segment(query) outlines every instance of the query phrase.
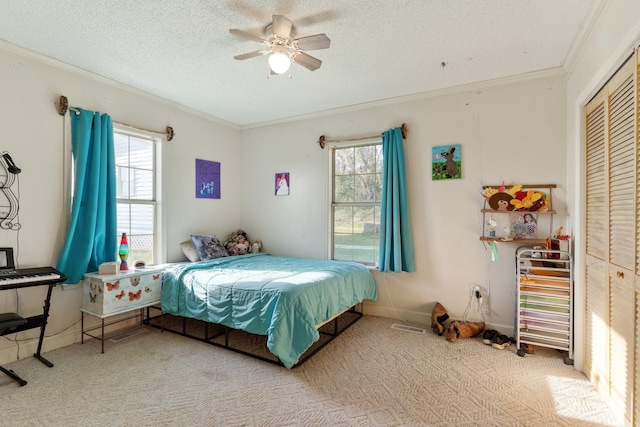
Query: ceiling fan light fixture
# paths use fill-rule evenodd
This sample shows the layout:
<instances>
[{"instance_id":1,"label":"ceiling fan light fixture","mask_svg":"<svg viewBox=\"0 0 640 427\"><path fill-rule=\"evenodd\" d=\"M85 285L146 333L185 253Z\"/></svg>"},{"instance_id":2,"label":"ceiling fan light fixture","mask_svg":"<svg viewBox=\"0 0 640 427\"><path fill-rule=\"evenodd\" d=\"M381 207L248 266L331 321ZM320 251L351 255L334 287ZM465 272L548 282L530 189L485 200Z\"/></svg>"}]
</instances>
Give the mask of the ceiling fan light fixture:
<instances>
[{"instance_id":1,"label":"ceiling fan light fixture","mask_svg":"<svg viewBox=\"0 0 640 427\"><path fill-rule=\"evenodd\" d=\"M277 74L282 74L286 73L289 69L291 64L291 59L287 53L279 52L273 52L268 59L269 65L272 71Z\"/></svg>"},{"instance_id":2,"label":"ceiling fan light fixture","mask_svg":"<svg viewBox=\"0 0 640 427\"><path fill-rule=\"evenodd\" d=\"M267 55L271 74L283 74L289 72L292 61L311 71L317 70L321 66L322 61L306 53L306 50L326 49L330 47L331 40L324 33L296 38L296 27L289 19L281 15L272 15L272 22L265 27L264 33L265 37L261 38L250 33L239 29L229 29L231 34L240 38L256 42L264 46L261 50L233 56L237 60L244 60L260 56Z\"/></svg>"}]
</instances>

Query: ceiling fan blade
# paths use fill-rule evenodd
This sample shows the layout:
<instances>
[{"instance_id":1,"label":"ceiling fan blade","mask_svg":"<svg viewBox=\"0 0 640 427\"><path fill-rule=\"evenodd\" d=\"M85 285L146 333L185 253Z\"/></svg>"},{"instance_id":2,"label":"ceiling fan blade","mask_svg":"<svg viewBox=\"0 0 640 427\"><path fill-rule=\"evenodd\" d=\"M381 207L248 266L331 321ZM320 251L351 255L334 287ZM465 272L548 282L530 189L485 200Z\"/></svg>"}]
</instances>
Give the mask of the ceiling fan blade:
<instances>
[{"instance_id":1,"label":"ceiling fan blade","mask_svg":"<svg viewBox=\"0 0 640 427\"><path fill-rule=\"evenodd\" d=\"M294 62L295 62L311 71L315 71L316 69L320 68L322 61L303 52L297 52L291 55Z\"/></svg>"},{"instance_id":2,"label":"ceiling fan blade","mask_svg":"<svg viewBox=\"0 0 640 427\"><path fill-rule=\"evenodd\" d=\"M331 41L325 33L304 37L294 40L294 45L297 45L298 48L302 50L309 50L326 49L330 47L330 43Z\"/></svg>"},{"instance_id":3,"label":"ceiling fan blade","mask_svg":"<svg viewBox=\"0 0 640 427\"><path fill-rule=\"evenodd\" d=\"M270 51L266 50L258 50L260 51L256 51L239 55L234 56L234 59L239 60L243 60L264 55L268 53Z\"/></svg>"},{"instance_id":4,"label":"ceiling fan blade","mask_svg":"<svg viewBox=\"0 0 640 427\"><path fill-rule=\"evenodd\" d=\"M292 22L284 16L280 15L273 15L273 21L272 23L273 27L273 31L276 36L283 39L287 39L290 37L292 26Z\"/></svg>"},{"instance_id":5,"label":"ceiling fan blade","mask_svg":"<svg viewBox=\"0 0 640 427\"><path fill-rule=\"evenodd\" d=\"M259 37L245 31L237 29L230 29L229 31L231 34L241 38L246 39L260 43L267 44L268 44L267 41L262 38Z\"/></svg>"}]
</instances>

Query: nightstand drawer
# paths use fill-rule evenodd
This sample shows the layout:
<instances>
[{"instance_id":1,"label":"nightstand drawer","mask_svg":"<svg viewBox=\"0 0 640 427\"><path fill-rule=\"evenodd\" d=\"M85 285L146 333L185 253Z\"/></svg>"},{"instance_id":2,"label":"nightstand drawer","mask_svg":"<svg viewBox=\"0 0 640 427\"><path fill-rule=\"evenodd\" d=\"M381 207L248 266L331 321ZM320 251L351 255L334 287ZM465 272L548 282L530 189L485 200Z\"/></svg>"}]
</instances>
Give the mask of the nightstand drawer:
<instances>
[{"instance_id":1,"label":"nightstand drawer","mask_svg":"<svg viewBox=\"0 0 640 427\"><path fill-rule=\"evenodd\" d=\"M161 298L162 273L163 269L144 268L146 269L131 270L113 275L100 275L96 273L84 274L83 304L82 309L98 315L108 315L121 313L159 303Z\"/></svg>"}]
</instances>

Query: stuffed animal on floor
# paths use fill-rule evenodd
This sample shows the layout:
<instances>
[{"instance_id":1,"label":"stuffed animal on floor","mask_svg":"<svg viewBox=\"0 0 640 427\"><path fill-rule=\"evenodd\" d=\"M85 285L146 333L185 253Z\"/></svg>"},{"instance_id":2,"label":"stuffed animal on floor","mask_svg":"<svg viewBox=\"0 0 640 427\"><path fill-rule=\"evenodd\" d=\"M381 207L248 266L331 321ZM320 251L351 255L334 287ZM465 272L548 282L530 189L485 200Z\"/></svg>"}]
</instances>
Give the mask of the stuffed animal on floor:
<instances>
[{"instance_id":1,"label":"stuffed animal on floor","mask_svg":"<svg viewBox=\"0 0 640 427\"><path fill-rule=\"evenodd\" d=\"M473 322L461 321L455 320L457 321L452 321L446 334L446 340L450 342L455 342L459 338L468 338L476 336L484 331L485 327L485 322Z\"/></svg>"},{"instance_id":2,"label":"stuffed animal on floor","mask_svg":"<svg viewBox=\"0 0 640 427\"><path fill-rule=\"evenodd\" d=\"M449 317L446 309L438 302L435 306L432 312L431 321L431 326L434 332L441 336L443 335L445 327L444 328L444 323Z\"/></svg>"}]
</instances>

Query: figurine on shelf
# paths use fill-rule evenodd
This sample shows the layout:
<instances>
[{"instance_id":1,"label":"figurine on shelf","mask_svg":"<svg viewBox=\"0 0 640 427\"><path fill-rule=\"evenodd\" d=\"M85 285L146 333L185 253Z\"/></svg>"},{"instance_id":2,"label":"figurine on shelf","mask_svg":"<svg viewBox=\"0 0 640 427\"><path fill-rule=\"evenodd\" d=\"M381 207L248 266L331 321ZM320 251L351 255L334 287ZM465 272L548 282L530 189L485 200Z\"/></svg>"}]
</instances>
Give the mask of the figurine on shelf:
<instances>
[{"instance_id":1,"label":"figurine on shelf","mask_svg":"<svg viewBox=\"0 0 640 427\"><path fill-rule=\"evenodd\" d=\"M504 240L506 241L510 241L513 240L512 236L511 229L509 226L505 226L504 228L505 234Z\"/></svg>"},{"instance_id":2,"label":"figurine on shelf","mask_svg":"<svg viewBox=\"0 0 640 427\"><path fill-rule=\"evenodd\" d=\"M495 237L495 229L497 225L497 222L490 216L487 222L487 224L489 228L489 237Z\"/></svg>"}]
</instances>

